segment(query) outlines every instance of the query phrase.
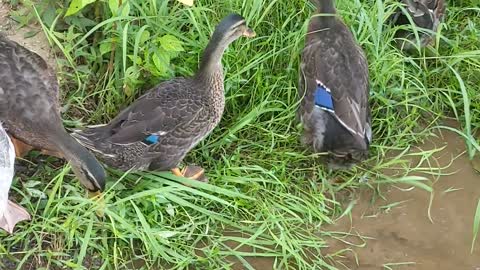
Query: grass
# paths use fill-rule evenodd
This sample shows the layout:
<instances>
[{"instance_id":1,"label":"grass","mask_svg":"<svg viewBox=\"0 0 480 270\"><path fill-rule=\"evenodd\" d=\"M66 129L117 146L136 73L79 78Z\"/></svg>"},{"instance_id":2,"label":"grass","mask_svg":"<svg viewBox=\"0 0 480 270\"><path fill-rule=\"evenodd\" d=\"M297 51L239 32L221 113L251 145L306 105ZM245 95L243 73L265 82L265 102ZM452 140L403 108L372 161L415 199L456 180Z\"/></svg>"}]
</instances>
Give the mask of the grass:
<instances>
[{"instance_id":1,"label":"grass","mask_svg":"<svg viewBox=\"0 0 480 270\"><path fill-rule=\"evenodd\" d=\"M33 264L35 269L132 269L133 265L145 269L232 269L230 258L236 258L246 270L255 268L244 258L257 255L274 264L274 269L335 269L331 256L324 254L325 241L332 234L322 229L341 215L349 215L352 205L342 203L344 195L365 187L377 190L382 184L405 183L432 192L431 181L414 175L429 173L434 177L442 174L435 164L414 166L410 162L410 146L421 142L449 116L462 123L457 132L464 135L470 157L480 150L475 135L480 127L480 43L480 8L473 8L475 0L450 3L448 17L441 30L438 46L430 55L405 56L391 45L394 30L384 23L396 6L392 1L337 1L339 11L364 49L369 60L374 139L370 161L348 172L328 172L313 154L306 152L299 143L300 130L295 121L297 71L306 25L313 7L300 0L284 1L240 0L224 1L197 1L195 7L187 8L173 1L129 0L129 13L112 15L106 2L95 2L73 16L63 17L67 7L59 3L52 7L49 1L42 1L33 8L28 0L24 2L28 12L13 12L13 18L24 23L39 23L57 53L57 71L61 84L65 124L70 127L107 122L122 108L158 82L176 76L190 76L196 71L199 59L217 22L231 10L242 14L258 35L254 40L238 39L224 54L226 107L222 121L212 134L187 156L186 162L199 164L208 170L209 185L174 177L166 173L123 173L112 171L105 196L106 209L103 218L97 217L98 203L88 199L67 165L60 165L50 158L33 171L19 175L14 185L16 195L32 214L33 222L20 224L16 235L2 236L0 252L21 269ZM176 39L174 48L166 48L161 44L164 37ZM412 157L427 160L432 152L424 151ZM386 175L386 169L402 172L394 177ZM478 210L473 234L478 233ZM33 153L29 159L39 160ZM141 57L141 63L131 60Z\"/></svg>"}]
</instances>

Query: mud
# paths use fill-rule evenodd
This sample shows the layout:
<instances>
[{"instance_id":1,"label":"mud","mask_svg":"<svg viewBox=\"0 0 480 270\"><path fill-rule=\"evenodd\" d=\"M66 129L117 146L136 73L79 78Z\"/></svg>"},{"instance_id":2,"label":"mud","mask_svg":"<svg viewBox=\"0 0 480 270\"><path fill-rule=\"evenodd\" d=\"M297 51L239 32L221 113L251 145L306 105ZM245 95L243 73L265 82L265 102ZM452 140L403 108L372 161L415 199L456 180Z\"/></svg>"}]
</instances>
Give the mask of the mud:
<instances>
[{"instance_id":1,"label":"mud","mask_svg":"<svg viewBox=\"0 0 480 270\"><path fill-rule=\"evenodd\" d=\"M50 46L47 39L42 31L41 27L36 24L20 27L9 16L11 6L5 1L0 1L0 32L4 33L7 37L13 40L27 48L43 57L51 67L55 67L55 60L52 54ZM32 33L36 33L32 37Z\"/></svg>"},{"instance_id":2,"label":"mud","mask_svg":"<svg viewBox=\"0 0 480 270\"><path fill-rule=\"evenodd\" d=\"M430 209L432 222L429 218L428 211L431 197L429 193L418 188L408 190L406 186L386 186L383 193L387 200L378 200L375 204L370 203L373 195L371 191L361 193L352 212L352 220L348 217L341 219L331 229L337 231L344 231L363 236L363 240L359 237L347 237L339 241L330 240L331 247L327 250L332 253L339 250L348 248L352 250L339 256L332 257L339 269L405 269L436 270L465 269L480 270L480 243L476 244L474 251L470 252L473 235L473 221L478 200L480 199L480 176L472 167L465 151L464 141L452 132L444 131L441 137L433 139L419 148L424 150L446 146L444 150L436 154L431 161L445 167L454 159L453 163L447 169L441 170L443 174L452 174L439 177L433 184L433 198ZM365 247L354 247L341 242L345 240ZM397 202L404 202L391 208L380 208Z\"/></svg>"},{"instance_id":3,"label":"mud","mask_svg":"<svg viewBox=\"0 0 480 270\"><path fill-rule=\"evenodd\" d=\"M410 185L384 185L381 189L380 196L371 189L361 190L355 198L356 203L350 216L344 216L333 225L322 228L324 231L335 232L336 238L327 239L328 247L321 252L329 262L339 269L365 270L384 269L449 270L457 269L468 270L480 270L480 240L476 244L473 253L470 252L473 236L473 221L480 194L480 175L469 160L465 150L465 142L457 135L448 131L443 131L423 145L417 147L413 152L444 148L431 156L428 160L421 161L418 157L410 160L410 164L422 164L423 168L429 166L443 168L441 171L431 172L443 175L438 177L424 174L411 174L430 178L433 190L432 194L420 188L414 188ZM251 257L244 258L255 269L263 270L274 269L273 258ZM229 260L236 263L232 269L245 269L236 257ZM251 248L242 247L238 251L252 252ZM236 247L236 243L224 243L232 248Z\"/></svg>"}]
</instances>

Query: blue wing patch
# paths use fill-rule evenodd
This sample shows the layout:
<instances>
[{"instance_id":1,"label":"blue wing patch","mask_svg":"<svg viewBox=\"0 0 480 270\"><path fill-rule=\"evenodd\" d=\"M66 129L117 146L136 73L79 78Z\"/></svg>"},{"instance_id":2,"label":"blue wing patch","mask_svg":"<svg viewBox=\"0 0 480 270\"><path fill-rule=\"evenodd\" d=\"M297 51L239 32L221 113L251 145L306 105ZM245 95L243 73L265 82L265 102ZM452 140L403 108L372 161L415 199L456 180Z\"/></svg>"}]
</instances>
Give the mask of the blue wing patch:
<instances>
[{"instance_id":1,"label":"blue wing patch","mask_svg":"<svg viewBox=\"0 0 480 270\"><path fill-rule=\"evenodd\" d=\"M334 108L333 99L330 89L325 86L321 82L317 81L317 88L316 88L314 97L315 105L320 107L322 109L327 111L334 112Z\"/></svg>"},{"instance_id":2,"label":"blue wing patch","mask_svg":"<svg viewBox=\"0 0 480 270\"><path fill-rule=\"evenodd\" d=\"M148 145L150 145L158 143L159 139L160 136L155 134L150 134L152 135L147 136L142 142Z\"/></svg>"}]
</instances>

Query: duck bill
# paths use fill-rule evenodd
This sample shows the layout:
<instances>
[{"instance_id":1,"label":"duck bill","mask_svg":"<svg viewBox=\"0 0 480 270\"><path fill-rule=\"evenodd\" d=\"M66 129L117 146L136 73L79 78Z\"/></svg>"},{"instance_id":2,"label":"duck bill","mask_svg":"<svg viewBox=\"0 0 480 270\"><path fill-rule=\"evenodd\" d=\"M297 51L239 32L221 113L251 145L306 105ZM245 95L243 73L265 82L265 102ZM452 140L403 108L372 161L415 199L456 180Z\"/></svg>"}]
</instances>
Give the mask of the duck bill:
<instances>
[{"instance_id":1,"label":"duck bill","mask_svg":"<svg viewBox=\"0 0 480 270\"><path fill-rule=\"evenodd\" d=\"M243 33L243 36L248 38L252 38L256 36L256 33L251 29L250 28L246 28Z\"/></svg>"}]
</instances>

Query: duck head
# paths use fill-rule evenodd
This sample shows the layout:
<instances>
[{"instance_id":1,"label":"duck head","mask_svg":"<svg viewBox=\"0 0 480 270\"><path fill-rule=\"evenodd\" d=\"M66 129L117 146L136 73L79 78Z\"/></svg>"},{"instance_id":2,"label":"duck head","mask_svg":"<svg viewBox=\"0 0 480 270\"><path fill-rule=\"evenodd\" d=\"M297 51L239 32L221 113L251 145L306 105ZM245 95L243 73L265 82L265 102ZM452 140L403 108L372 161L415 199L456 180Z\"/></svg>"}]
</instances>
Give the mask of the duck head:
<instances>
[{"instance_id":1,"label":"duck head","mask_svg":"<svg viewBox=\"0 0 480 270\"><path fill-rule=\"evenodd\" d=\"M68 135L61 140L63 142L61 148L64 158L70 162L73 171L82 184L91 192L103 191L105 187L106 175L105 169L103 167L98 161L93 154L81 145L74 139Z\"/></svg>"},{"instance_id":2,"label":"duck head","mask_svg":"<svg viewBox=\"0 0 480 270\"><path fill-rule=\"evenodd\" d=\"M256 33L252 29L248 28L246 24L246 20L241 16L233 13L225 17L217 26L204 52L201 63L200 68L201 71L207 71L212 68L218 68L221 64L221 59L226 48L234 41L242 36L250 38L255 37Z\"/></svg>"},{"instance_id":3,"label":"duck head","mask_svg":"<svg viewBox=\"0 0 480 270\"><path fill-rule=\"evenodd\" d=\"M105 187L106 174L104 169L94 157L84 156L83 158L75 160L70 158L71 166L72 164L72 169L77 177L78 177L80 181L89 191L94 192L99 191L103 191Z\"/></svg>"}]
</instances>

